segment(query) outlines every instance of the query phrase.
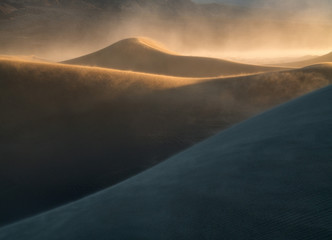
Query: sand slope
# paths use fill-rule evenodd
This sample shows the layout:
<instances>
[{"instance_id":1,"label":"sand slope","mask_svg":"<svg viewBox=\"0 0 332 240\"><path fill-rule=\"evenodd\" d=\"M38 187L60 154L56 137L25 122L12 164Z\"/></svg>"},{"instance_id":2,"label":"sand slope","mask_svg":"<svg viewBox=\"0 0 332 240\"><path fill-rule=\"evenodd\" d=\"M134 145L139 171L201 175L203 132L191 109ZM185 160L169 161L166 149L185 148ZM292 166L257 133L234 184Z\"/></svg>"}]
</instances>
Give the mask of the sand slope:
<instances>
[{"instance_id":1,"label":"sand slope","mask_svg":"<svg viewBox=\"0 0 332 240\"><path fill-rule=\"evenodd\" d=\"M0 223L4 224L78 198L121 181L148 168L174 154L230 126L264 110L293 98L329 84L332 74L331 65L308 68L301 70L272 73L245 77L218 79L198 79L178 78L85 67L77 67L58 64L41 63L9 59L1 59L0 64L0 112L1 116L0 133L0 187L2 194L0 201Z\"/></svg>"},{"instance_id":2,"label":"sand slope","mask_svg":"<svg viewBox=\"0 0 332 240\"><path fill-rule=\"evenodd\" d=\"M280 70L277 68L271 67L257 66L238 63L217 59L201 57L183 56L171 52L159 46L155 43L153 41L142 38L131 38L122 40L108 47L94 53L64 62L65 63L83 65L95 66L125 70L130 70L139 72L143 72L166 75L188 77L214 77L224 75L231 75L252 73L273 71Z\"/></svg>"},{"instance_id":3,"label":"sand slope","mask_svg":"<svg viewBox=\"0 0 332 240\"><path fill-rule=\"evenodd\" d=\"M14 239L18 240L65 239L73 240L96 239L182 239L331 239L332 233L332 181L331 177L332 165L332 145L331 141L332 127L332 86L308 95L274 109L227 130L169 159L163 163L137 176L106 190L65 206L0 230L0 240Z\"/></svg>"}]
</instances>

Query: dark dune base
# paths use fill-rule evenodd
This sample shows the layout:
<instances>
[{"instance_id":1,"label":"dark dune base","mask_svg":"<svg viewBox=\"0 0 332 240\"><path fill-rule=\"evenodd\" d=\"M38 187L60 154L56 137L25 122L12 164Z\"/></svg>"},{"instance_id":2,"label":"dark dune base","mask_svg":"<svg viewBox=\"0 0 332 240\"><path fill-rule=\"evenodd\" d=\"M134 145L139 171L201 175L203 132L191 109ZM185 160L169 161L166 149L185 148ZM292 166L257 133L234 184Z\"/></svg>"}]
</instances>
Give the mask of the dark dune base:
<instances>
[{"instance_id":1,"label":"dark dune base","mask_svg":"<svg viewBox=\"0 0 332 240\"><path fill-rule=\"evenodd\" d=\"M288 239L331 239L332 235L332 108L332 87L330 86L269 111L231 128L171 158L159 165L113 187L68 205L1 229L0 240L21 240L66 239L70 240L99 239L211 239Z\"/></svg>"}]
</instances>

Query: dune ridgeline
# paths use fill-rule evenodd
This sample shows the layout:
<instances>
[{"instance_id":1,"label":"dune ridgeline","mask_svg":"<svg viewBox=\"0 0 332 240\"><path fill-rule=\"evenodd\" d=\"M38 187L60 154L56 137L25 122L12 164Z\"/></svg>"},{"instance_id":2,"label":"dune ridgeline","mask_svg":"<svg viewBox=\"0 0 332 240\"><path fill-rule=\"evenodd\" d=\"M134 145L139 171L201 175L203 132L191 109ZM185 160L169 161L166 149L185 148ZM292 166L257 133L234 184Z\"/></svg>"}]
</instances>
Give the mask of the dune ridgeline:
<instances>
[{"instance_id":1,"label":"dune ridgeline","mask_svg":"<svg viewBox=\"0 0 332 240\"><path fill-rule=\"evenodd\" d=\"M274 71L280 70L280 68L243 64L219 59L211 58L179 55L168 50L151 40L143 38L131 38L119 41L108 47L96 52L74 59L66 61L63 63L81 65L94 66L139 72L185 77L212 77L232 75L247 74Z\"/></svg>"},{"instance_id":2,"label":"dune ridgeline","mask_svg":"<svg viewBox=\"0 0 332 240\"><path fill-rule=\"evenodd\" d=\"M232 125L272 107L314 90L330 85L332 77L332 65L328 64L302 69L231 78L199 79L173 77L89 67L33 62L18 59L0 58L0 103L1 115L0 156L0 185L3 194L0 200L0 221L2 225L9 223L79 198L122 181L162 161L180 151ZM228 143L225 137L223 145Z\"/></svg>"}]
</instances>

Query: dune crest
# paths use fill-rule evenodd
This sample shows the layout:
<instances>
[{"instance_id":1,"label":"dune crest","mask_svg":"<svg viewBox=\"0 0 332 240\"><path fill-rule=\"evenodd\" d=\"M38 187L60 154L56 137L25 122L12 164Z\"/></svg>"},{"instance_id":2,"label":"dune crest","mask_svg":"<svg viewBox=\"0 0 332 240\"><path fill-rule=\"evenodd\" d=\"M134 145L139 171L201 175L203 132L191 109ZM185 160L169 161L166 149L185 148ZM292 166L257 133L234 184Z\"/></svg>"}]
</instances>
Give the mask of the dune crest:
<instances>
[{"instance_id":1,"label":"dune crest","mask_svg":"<svg viewBox=\"0 0 332 240\"><path fill-rule=\"evenodd\" d=\"M276 71L282 68L251 65L238 63L219 59L211 58L179 55L168 50L151 40L143 38L128 38L115 43L110 46L96 52L74 59L62 62L68 64L95 66L109 68L113 68L123 70L127 70L173 76L188 77L211 77L258 73L263 72Z\"/></svg>"},{"instance_id":2,"label":"dune crest","mask_svg":"<svg viewBox=\"0 0 332 240\"><path fill-rule=\"evenodd\" d=\"M163 46L159 43L153 40L148 38L141 37L139 38L133 38L123 41L131 41L138 44L145 45L146 47L154 49L158 51L170 54L177 55L178 55L177 53L170 50Z\"/></svg>"}]
</instances>

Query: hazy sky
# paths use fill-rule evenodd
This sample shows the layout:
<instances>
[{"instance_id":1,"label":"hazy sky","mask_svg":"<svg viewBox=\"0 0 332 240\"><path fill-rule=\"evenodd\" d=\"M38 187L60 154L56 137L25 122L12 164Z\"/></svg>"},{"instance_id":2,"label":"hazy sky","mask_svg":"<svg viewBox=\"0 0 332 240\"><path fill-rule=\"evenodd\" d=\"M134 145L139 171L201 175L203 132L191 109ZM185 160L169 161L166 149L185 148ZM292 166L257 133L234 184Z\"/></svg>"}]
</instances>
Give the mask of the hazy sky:
<instances>
[{"instance_id":1,"label":"hazy sky","mask_svg":"<svg viewBox=\"0 0 332 240\"><path fill-rule=\"evenodd\" d=\"M219 2L223 3L224 2L230 3L243 4L248 4L249 2L249 5L251 1L249 0L245 1L247 0L192 0L195 2L206 3Z\"/></svg>"},{"instance_id":2,"label":"hazy sky","mask_svg":"<svg viewBox=\"0 0 332 240\"><path fill-rule=\"evenodd\" d=\"M332 7L332 1L328 0L314 0L316 1L308 0L193 0L194 2L205 3L218 2L223 3L227 3L245 5L253 5L256 7L264 6L265 7L270 6L283 8L284 7L297 7L301 8L314 7L328 6Z\"/></svg>"}]
</instances>

